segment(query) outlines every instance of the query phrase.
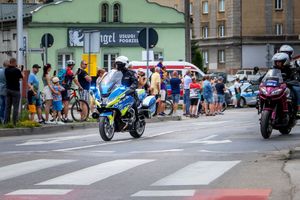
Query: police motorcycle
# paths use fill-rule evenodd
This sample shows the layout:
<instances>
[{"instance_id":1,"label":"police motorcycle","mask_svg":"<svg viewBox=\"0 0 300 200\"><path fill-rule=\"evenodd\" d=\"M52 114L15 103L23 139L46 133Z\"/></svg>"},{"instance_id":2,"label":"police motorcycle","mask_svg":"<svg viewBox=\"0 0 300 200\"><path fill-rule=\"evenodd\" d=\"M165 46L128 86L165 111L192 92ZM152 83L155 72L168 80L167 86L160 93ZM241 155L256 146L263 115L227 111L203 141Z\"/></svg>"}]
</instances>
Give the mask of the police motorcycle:
<instances>
[{"instance_id":1,"label":"police motorcycle","mask_svg":"<svg viewBox=\"0 0 300 200\"><path fill-rule=\"evenodd\" d=\"M145 130L146 122L146 118L150 118L154 115L156 108L156 100L154 96L147 96L145 89L137 89L136 91L138 95L139 101L142 102L138 106L138 113L136 114L133 107L134 101L134 97L130 95L126 95L126 91L130 89L120 84L123 76L121 72L116 70L112 70L106 74L101 81L99 86L100 96L98 100L96 100L97 112L94 112L92 116L94 119L98 119L99 125L99 131L101 138L105 141L110 141L114 136L115 132L129 132L132 137L136 138L140 138L143 134Z\"/></svg>"}]
</instances>

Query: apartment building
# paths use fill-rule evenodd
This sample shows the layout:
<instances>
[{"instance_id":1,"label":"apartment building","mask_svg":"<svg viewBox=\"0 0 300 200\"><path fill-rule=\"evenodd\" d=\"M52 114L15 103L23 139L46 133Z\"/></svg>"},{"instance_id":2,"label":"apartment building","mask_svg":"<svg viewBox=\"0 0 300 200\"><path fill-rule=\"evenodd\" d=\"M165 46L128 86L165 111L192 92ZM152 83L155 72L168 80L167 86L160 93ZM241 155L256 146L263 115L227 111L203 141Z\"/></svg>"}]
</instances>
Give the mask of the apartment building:
<instances>
[{"instance_id":1,"label":"apartment building","mask_svg":"<svg viewBox=\"0 0 300 200\"><path fill-rule=\"evenodd\" d=\"M193 34L193 40L196 40L200 50L201 50L204 58L204 63L209 69L209 71L220 71L233 72L241 68L251 68L255 66L264 67L271 67L271 59L274 54L282 44L288 44L294 47L296 55L300 54L300 13L296 11L300 9L300 0L192 0L190 6L191 16L193 20L192 30ZM177 9L183 11L184 0L151 0Z\"/></svg>"}]
</instances>

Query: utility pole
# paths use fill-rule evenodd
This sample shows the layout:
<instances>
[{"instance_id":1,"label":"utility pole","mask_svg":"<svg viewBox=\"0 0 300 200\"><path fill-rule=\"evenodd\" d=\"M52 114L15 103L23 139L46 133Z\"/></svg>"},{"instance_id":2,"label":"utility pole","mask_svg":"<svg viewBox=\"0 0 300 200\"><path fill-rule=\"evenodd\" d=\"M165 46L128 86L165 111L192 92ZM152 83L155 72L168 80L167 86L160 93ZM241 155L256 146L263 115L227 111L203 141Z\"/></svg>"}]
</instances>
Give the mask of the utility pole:
<instances>
[{"instance_id":1,"label":"utility pole","mask_svg":"<svg viewBox=\"0 0 300 200\"><path fill-rule=\"evenodd\" d=\"M191 24L190 19L191 21L190 16L190 0L184 0L185 6L184 5L185 13L185 38L186 48L185 52L186 56L185 54L186 60L187 62L191 62L191 45L190 28L190 22Z\"/></svg>"},{"instance_id":2,"label":"utility pole","mask_svg":"<svg viewBox=\"0 0 300 200\"><path fill-rule=\"evenodd\" d=\"M23 65L23 31L23 0L18 0L17 5L17 52L17 64L20 65L18 66Z\"/></svg>"}]
</instances>

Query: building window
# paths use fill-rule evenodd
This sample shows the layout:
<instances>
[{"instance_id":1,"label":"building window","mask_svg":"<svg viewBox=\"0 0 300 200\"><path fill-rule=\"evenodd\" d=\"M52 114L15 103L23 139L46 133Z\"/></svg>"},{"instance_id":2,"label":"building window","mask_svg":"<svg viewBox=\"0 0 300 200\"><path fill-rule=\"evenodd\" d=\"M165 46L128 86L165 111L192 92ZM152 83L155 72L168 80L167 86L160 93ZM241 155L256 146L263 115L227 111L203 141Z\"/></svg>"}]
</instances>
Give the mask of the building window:
<instances>
[{"instance_id":1,"label":"building window","mask_svg":"<svg viewBox=\"0 0 300 200\"><path fill-rule=\"evenodd\" d=\"M275 24L275 34L278 35L282 35L283 33L283 25L281 24Z\"/></svg>"},{"instance_id":2,"label":"building window","mask_svg":"<svg viewBox=\"0 0 300 200\"><path fill-rule=\"evenodd\" d=\"M193 3L190 3L189 9L190 7L189 11L190 9L190 15L193 15Z\"/></svg>"},{"instance_id":3,"label":"building window","mask_svg":"<svg viewBox=\"0 0 300 200\"><path fill-rule=\"evenodd\" d=\"M221 24L223 25L219 25L218 29L218 33L219 37L224 37L225 35L225 25Z\"/></svg>"},{"instance_id":4,"label":"building window","mask_svg":"<svg viewBox=\"0 0 300 200\"><path fill-rule=\"evenodd\" d=\"M115 5L114 3L113 10L113 22L120 22L121 20L120 21L121 13L121 8L120 4L116 3Z\"/></svg>"},{"instance_id":5,"label":"building window","mask_svg":"<svg viewBox=\"0 0 300 200\"><path fill-rule=\"evenodd\" d=\"M202 26L202 37L204 38L208 38L208 26L204 26L203 28Z\"/></svg>"},{"instance_id":6,"label":"building window","mask_svg":"<svg viewBox=\"0 0 300 200\"><path fill-rule=\"evenodd\" d=\"M161 58L163 55L163 53L161 52L154 52L154 61L158 61L160 56Z\"/></svg>"},{"instance_id":7,"label":"building window","mask_svg":"<svg viewBox=\"0 0 300 200\"><path fill-rule=\"evenodd\" d=\"M225 63L225 50L219 50L218 53L218 62L221 63Z\"/></svg>"},{"instance_id":8,"label":"building window","mask_svg":"<svg viewBox=\"0 0 300 200\"><path fill-rule=\"evenodd\" d=\"M204 64L207 65L208 65L209 62L208 57L208 51L206 50L204 51L202 51L202 55Z\"/></svg>"},{"instance_id":9,"label":"building window","mask_svg":"<svg viewBox=\"0 0 300 200\"><path fill-rule=\"evenodd\" d=\"M101 22L108 22L109 14L109 5L106 3L105 3L101 5Z\"/></svg>"},{"instance_id":10,"label":"building window","mask_svg":"<svg viewBox=\"0 0 300 200\"><path fill-rule=\"evenodd\" d=\"M72 57L72 54L58 54L57 61L58 69L65 69L67 65L66 61L67 63L67 61L72 59L73 55Z\"/></svg>"},{"instance_id":11,"label":"building window","mask_svg":"<svg viewBox=\"0 0 300 200\"><path fill-rule=\"evenodd\" d=\"M118 54L104 54L104 58L103 61L104 61L103 65L105 70L108 71L109 71L114 68L115 59L118 57Z\"/></svg>"},{"instance_id":12,"label":"building window","mask_svg":"<svg viewBox=\"0 0 300 200\"><path fill-rule=\"evenodd\" d=\"M282 0L275 0L275 9L278 10L282 10L283 9L282 4Z\"/></svg>"},{"instance_id":13,"label":"building window","mask_svg":"<svg viewBox=\"0 0 300 200\"><path fill-rule=\"evenodd\" d=\"M218 3L219 7L219 12L224 12L225 10L225 0L219 0L219 5Z\"/></svg>"},{"instance_id":14,"label":"building window","mask_svg":"<svg viewBox=\"0 0 300 200\"><path fill-rule=\"evenodd\" d=\"M203 1L202 4L202 13L204 14L208 14L209 10L208 12L208 1Z\"/></svg>"}]
</instances>

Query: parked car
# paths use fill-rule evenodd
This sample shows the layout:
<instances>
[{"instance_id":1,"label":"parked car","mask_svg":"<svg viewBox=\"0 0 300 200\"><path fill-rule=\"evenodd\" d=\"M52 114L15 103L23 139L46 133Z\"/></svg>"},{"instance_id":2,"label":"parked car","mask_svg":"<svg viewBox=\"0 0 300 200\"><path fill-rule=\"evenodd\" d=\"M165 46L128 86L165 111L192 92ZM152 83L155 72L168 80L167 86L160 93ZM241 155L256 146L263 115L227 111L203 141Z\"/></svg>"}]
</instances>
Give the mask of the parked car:
<instances>
[{"instance_id":1,"label":"parked car","mask_svg":"<svg viewBox=\"0 0 300 200\"><path fill-rule=\"evenodd\" d=\"M241 79L239 80L243 80L245 79L249 81L252 80L256 80L260 78L262 74L260 72L256 74L255 74L254 70L238 70L236 74L235 73L235 77Z\"/></svg>"},{"instance_id":2,"label":"parked car","mask_svg":"<svg viewBox=\"0 0 300 200\"><path fill-rule=\"evenodd\" d=\"M217 77L217 78L221 76L223 78L223 82L224 84L227 83L227 75L228 77L227 73L223 72L214 72L212 73L208 76L213 77Z\"/></svg>"},{"instance_id":3,"label":"parked car","mask_svg":"<svg viewBox=\"0 0 300 200\"><path fill-rule=\"evenodd\" d=\"M240 106L243 107L247 105L250 106L255 106L256 104L257 97L259 90L259 85L252 85L251 83L245 82L243 82L241 88L241 95ZM232 95L231 102L232 100L232 105L235 100L235 94L234 85L230 87L229 88L229 89Z\"/></svg>"}]
</instances>

